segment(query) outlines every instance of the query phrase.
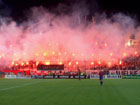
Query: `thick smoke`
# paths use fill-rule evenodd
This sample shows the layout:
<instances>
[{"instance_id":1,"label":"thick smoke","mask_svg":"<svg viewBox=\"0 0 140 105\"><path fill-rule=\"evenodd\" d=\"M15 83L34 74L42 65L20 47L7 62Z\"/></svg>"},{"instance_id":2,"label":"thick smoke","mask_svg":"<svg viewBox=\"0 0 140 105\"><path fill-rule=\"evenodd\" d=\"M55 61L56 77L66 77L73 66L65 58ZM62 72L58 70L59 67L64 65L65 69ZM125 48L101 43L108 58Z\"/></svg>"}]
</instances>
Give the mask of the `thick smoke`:
<instances>
[{"instance_id":1,"label":"thick smoke","mask_svg":"<svg viewBox=\"0 0 140 105\"><path fill-rule=\"evenodd\" d=\"M11 64L12 61L28 61L32 60L37 61L41 61L43 62L48 60L53 62L64 61L102 61L109 62L107 61L116 62L123 58L129 56L134 55L136 48L125 46L132 34L135 34L136 39L140 38L139 32L139 27L135 28L135 21L130 17L120 13L115 15L110 19L103 17L98 21L99 16L93 16L93 21L88 21L81 11L75 11L70 14L72 15L56 15L49 12L45 9L41 7L33 7L30 12L30 16L28 13L28 20L19 25L11 19L7 18L1 18L0 21L0 64ZM84 9L84 14L89 12Z\"/></svg>"}]
</instances>

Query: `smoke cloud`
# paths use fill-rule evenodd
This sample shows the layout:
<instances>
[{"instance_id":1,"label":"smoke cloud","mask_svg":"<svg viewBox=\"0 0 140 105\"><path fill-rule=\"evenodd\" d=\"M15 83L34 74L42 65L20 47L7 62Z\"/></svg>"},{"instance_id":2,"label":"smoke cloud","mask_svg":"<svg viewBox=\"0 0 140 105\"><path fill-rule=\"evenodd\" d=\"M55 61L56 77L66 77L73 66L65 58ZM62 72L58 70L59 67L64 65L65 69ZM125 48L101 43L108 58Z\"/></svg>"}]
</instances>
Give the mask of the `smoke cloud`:
<instances>
[{"instance_id":1,"label":"smoke cloud","mask_svg":"<svg viewBox=\"0 0 140 105\"><path fill-rule=\"evenodd\" d=\"M140 39L140 28L135 26L135 21L130 17L120 13L114 15L109 19L104 16L105 15L99 16L94 15L92 21L88 21L86 17L88 12L84 7L83 9L84 11L78 9L74 10L71 14L67 15L58 15L48 12L46 8L40 7L33 7L28 14L28 20L20 24L18 24L10 18L1 18L0 21L0 63L8 65L13 61L28 61L32 60L37 61L41 61L43 62L48 60L54 62L63 61L61 62L70 61L100 61L109 62L107 61L115 62L128 56L134 55L134 52L137 51L137 48L128 47L126 44L128 42L131 35L135 34L136 39Z\"/></svg>"}]
</instances>

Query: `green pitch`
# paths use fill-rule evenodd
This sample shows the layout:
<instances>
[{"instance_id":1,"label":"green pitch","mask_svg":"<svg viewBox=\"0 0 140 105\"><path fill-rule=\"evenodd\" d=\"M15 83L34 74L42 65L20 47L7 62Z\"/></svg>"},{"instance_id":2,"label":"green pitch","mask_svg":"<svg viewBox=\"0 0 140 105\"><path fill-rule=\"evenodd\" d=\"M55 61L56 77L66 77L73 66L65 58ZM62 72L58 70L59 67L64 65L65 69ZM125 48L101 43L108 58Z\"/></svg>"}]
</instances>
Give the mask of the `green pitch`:
<instances>
[{"instance_id":1,"label":"green pitch","mask_svg":"<svg viewBox=\"0 0 140 105\"><path fill-rule=\"evenodd\" d=\"M72 80L68 79L40 79L19 80L13 79L0 79L0 105L140 105L140 79L124 80L125 79L119 80L104 80L104 85L101 87L99 84L99 80L90 79L88 80L83 80L79 81L75 79Z\"/></svg>"}]
</instances>

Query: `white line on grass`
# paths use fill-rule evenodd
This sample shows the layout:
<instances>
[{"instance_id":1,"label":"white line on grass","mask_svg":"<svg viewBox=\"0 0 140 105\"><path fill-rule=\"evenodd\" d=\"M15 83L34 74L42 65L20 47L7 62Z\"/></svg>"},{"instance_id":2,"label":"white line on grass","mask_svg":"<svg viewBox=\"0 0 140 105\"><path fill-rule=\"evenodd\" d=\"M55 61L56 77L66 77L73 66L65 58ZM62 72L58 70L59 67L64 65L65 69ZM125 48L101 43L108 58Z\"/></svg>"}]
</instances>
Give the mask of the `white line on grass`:
<instances>
[{"instance_id":1,"label":"white line on grass","mask_svg":"<svg viewBox=\"0 0 140 105\"><path fill-rule=\"evenodd\" d=\"M22 87L34 84L39 83L42 81L38 81L33 83L28 83L18 86L11 87L7 88L0 89L0 91L8 90L16 88Z\"/></svg>"}]
</instances>

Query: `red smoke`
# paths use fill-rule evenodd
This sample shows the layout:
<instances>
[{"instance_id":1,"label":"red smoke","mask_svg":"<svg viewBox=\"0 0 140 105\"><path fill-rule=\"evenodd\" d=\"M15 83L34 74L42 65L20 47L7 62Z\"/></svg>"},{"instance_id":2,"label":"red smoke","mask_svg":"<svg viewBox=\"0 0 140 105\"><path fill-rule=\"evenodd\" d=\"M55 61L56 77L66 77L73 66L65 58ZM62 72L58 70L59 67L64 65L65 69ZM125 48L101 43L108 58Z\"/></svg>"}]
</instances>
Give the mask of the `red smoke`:
<instances>
[{"instance_id":1,"label":"red smoke","mask_svg":"<svg viewBox=\"0 0 140 105\"><path fill-rule=\"evenodd\" d=\"M111 22L110 19L103 18L100 22L96 22L96 20L93 22L89 22L87 26L82 22L82 18L79 22L80 15L78 17L76 13L71 16L56 16L44 10L42 15L40 12L38 12L42 10L36 8L33 12L33 16L31 16L29 20L19 25L15 21L11 21L8 24L6 19L1 19L0 34L0 65L8 65L15 64L15 62L20 62L21 65L28 64L28 61L34 61L38 62L42 62L46 64L55 63L61 64L66 62L69 66L73 63L78 64L85 61L92 65L96 62L100 65L102 62L106 63L110 66L115 63L117 63L121 60L127 57L132 56L139 55L138 47L134 47L128 46L128 42L130 37L134 32L136 40L140 40L140 31L139 27L135 28L134 26L135 24L134 20L129 17L125 16L121 14L114 15L115 22Z\"/></svg>"}]
</instances>

